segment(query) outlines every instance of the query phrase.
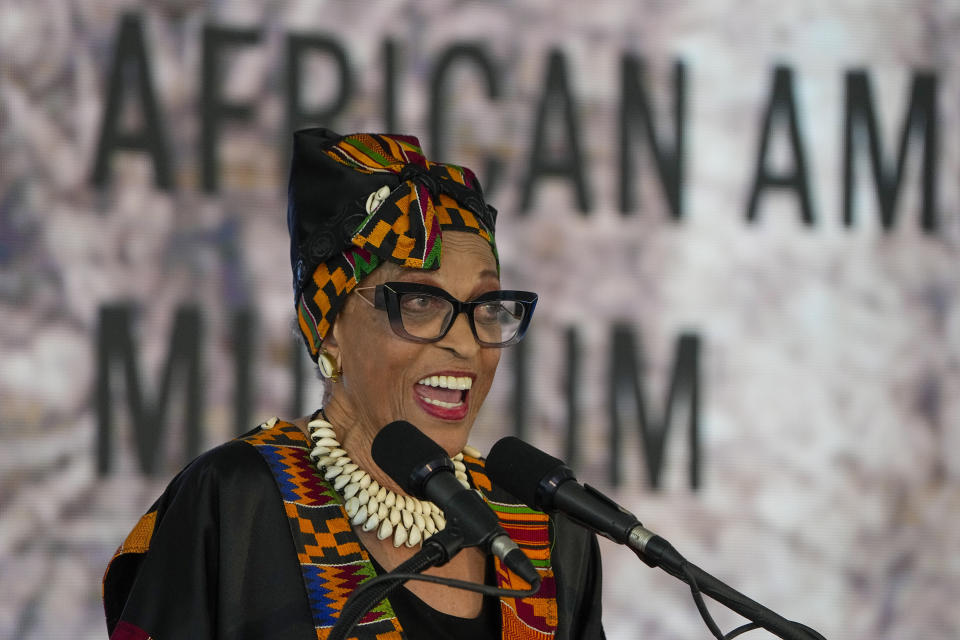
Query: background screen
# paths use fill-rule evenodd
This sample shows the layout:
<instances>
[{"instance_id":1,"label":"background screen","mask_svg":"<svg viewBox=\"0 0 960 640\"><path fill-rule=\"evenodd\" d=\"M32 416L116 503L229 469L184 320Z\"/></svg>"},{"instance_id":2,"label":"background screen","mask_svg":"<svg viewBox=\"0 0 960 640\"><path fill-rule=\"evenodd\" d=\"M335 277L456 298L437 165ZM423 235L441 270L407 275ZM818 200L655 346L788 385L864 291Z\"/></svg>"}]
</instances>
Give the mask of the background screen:
<instances>
[{"instance_id":1,"label":"background screen","mask_svg":"<svg viewBox=\"0 0 960 640\"><path fill-rule=\"evenodd\" d=\"M306 1L255 2L2 0L0 8L0 515L0 638L104 638L100 578L115 549L173 475L191 458L275 415L294 418L318 407L319 387L295 331L285 215L289 131L320 124L341 132L393 130L419 136L429 156L474 167L499 213L497 233L504 287L537 291L541 298L527 341L507 351L470 441L484 452L503 435L517 434L570 463L579 477L622 503L694 562L765 605L832 638L954 639L960 629L960 270L960 7L954 2L710 2ZM603 540L604 618L608 638L660 640L708 637L684 585ZM743 620L712 606L722 629Z\"/></svg>"}]
</instances>

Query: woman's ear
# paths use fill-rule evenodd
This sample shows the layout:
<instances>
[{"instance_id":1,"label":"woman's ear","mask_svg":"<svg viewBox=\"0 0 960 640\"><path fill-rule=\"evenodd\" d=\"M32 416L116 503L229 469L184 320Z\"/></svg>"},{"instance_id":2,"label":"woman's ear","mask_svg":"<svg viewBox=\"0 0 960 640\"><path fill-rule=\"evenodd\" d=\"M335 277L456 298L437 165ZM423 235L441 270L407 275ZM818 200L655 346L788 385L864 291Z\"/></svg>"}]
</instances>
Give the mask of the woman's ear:
<instances>
[{"instance_id":1,"label":"woman's ear","mask_svg":"<svg viewBox=\"0 0 960 640\"><path fill-rule=\"evenodd\" d=\"M317 358L317 364L323 378L334 382L338 381L342 371L340 360L340 351L339 346L331 328L321 345L321 349Z\"/></svg>"},{"instance_id":2,"label":"woman's ear","mask_svg":"<svg viewBox=\"0 0 960 640\"><path fill-rule=\"evenodd\" d=\"M335 322L328 332L321 345L321 350L325 351L335 358L339 363L340 347L337 337L336 324Z\"/></svg>"}]
</instances>

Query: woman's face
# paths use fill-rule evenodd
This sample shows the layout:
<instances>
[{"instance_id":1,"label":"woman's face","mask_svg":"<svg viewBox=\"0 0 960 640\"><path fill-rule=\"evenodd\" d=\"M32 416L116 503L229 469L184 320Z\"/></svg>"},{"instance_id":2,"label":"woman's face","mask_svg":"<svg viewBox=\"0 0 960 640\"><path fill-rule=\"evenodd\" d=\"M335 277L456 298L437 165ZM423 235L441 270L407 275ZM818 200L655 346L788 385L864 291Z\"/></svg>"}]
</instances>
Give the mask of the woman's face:
<instances>
[{"instance_id":1,"label":"woman's face","mask_svg":"<svg viewBox=\"0 0 960 640\"><path fill-rule=\"evenodd\" d=\"M492 383L500 356L500 348L482 348L475 340L466 315L458 315L446 336L436 343L420 344L408 341L393 333L386 312L358 298L365 293L367 301L374 299L371 291L353 293L338 316L323 346L339 360L343 374L333 390L330 406L352 424L341 425L348 435L370 442L381 427L395 420L408 420L434 440L452 456L466 444L469 432ZM440 287L463 302L500 287L495 259L488 243L479 236L464 232L444 232L442 239L441 266L435 270L406 269L393 264L383 265L362 281L360 287L369 287L389 281L415 282ZM466 383L469 390L457 389Z\"/></svg>"}]
</instances>

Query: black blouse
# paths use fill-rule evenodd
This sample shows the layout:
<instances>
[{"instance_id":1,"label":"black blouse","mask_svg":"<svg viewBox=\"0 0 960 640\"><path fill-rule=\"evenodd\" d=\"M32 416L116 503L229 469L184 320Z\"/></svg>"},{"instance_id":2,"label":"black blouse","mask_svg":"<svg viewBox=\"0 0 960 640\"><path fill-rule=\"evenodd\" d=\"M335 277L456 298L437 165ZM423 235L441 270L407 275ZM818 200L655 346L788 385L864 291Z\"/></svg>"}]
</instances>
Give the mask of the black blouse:
<instances>
[{"instance_id":1,"label":"black blouse","mask_svg":"<svg viewBox=\"0 0 960 640\"><path fill-rule=\"evenodd\" d=\"M158 515L147 553L126 553L115 558L104 578L104 605L109 633L122 621L137 626L156 640L187 638L246 640L316 638L315 628L287 519L273 475L259 451L238 439L203 454L179 473L152 507ZM602 639L599 552L595 536L561 517L553 520L555 542L552 561L557 581L557 594L560 623L556 638ZM466 620L435 611L402 587L389 597L408 638L499 638L499 602L487 597L480 617Z\"/></svg>"}]
</instances>

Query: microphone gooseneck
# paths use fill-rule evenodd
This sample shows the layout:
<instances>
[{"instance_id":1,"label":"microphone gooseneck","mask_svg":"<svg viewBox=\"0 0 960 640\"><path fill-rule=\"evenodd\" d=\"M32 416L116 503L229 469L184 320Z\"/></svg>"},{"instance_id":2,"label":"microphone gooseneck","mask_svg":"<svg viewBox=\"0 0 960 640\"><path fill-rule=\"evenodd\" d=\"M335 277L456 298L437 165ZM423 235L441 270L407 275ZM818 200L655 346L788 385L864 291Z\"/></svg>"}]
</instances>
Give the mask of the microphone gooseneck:
<instances>
[{"instance_id":1,"label":"microphone gooseneck","mask_svg":"<svg viewBox=\"0 0 960 640\"><path fill-rule=\"evenodd\" d=\"M512 571L534 587L540 583L540 576L529 559L500 526L496 515L476 492L464 488L455 477L453 464L443 449L413 425L405 421L395 421L385 426L373 440L371 451L374 461L407 493L418 498L430 500L443 510L449 528L455 528L462 534L465 546L478 546L495 555Z\"/></svg>"}]
</instances>

